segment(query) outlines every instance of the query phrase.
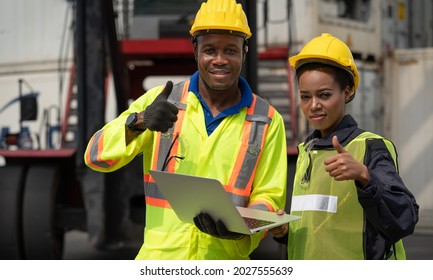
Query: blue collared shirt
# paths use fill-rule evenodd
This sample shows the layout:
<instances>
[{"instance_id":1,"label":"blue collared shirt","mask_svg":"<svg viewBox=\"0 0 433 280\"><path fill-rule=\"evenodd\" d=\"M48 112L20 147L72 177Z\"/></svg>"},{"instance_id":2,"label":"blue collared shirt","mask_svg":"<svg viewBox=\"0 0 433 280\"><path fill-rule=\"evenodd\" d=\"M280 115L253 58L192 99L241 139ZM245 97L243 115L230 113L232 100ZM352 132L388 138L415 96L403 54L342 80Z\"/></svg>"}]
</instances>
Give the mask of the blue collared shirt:
<instances>
[{"instance_id":1,"label":"blue collared shirt","mask_svg":"<svg viewBox=\"0 0 433 280\"><path fill-rule=\"evenodd\" d=\"M241 99L239 103L233 106L226 109L220 113L214 118L210 109L199 93L198 87L199 75L198 71L191 76L190 80L189 91L193 92L197 97L200 101L204 109L205 118L205 122L208 135L210 135L215 130L225 117L239 113L240 109L246 107L250 107L253 101L252 91L246 80L242 77L239 77L238 85L241 91Z\"/></svg>"}]
</instances>

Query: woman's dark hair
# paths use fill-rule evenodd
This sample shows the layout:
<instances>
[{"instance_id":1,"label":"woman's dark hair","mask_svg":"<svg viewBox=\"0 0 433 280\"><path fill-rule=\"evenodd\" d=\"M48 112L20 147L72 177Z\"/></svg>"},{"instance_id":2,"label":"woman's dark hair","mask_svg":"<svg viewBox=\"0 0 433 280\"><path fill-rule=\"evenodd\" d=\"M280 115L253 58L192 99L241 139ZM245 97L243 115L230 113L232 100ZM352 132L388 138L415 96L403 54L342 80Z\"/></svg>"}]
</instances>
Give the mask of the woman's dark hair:
<instances>
[{"instance_id":1,"label":"woman's dark hair","mask_svg":"<svg viewBox=\"0 0 433 280\"><path fill-rule=\"evenodd\" d=\"M298 81L300 76L305 72L315 70L322 71L332 75L340 87L341 90L343 90L347 87L352 88L354 87L354 81L353 77L349 73L349 72L341 68L329 64L314 62L306 63L299 66L296 70L296 77ZM347 103L354 99L355 93L353 93L350 100Z\"/></svg>"}]
</instances>

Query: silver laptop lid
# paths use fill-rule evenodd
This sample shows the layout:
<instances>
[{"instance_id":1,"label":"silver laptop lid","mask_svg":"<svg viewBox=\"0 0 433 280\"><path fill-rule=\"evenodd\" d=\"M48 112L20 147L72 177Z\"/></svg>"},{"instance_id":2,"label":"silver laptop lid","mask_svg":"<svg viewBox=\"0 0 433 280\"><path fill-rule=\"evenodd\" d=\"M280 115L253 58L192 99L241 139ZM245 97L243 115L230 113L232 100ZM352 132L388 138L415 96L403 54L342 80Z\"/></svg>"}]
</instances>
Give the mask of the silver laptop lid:
<instances>
[{"instance_id":1,"label":"silver laptop lid","mask_svg":"<svg viewBox=\"0 0 433 280\"><path fill-rule=\"evenodd\" d=\"M195 176L172 173L162 171L150 170L150 173L155 180L162 193L168 201L178 217L181 221L194 224L193 218L201 212L205 212L209 214L216 220L222 220L229 230L235 232L250 234L286 223L299 218L298 216L286 215L278 215L274 212L270 212L248 208L238 207L235 206L219 181L215 179ZM273 224L253 229L248 228L242 216L257 219L265 219L273 222Z\"/></svg>"}]
</instances>

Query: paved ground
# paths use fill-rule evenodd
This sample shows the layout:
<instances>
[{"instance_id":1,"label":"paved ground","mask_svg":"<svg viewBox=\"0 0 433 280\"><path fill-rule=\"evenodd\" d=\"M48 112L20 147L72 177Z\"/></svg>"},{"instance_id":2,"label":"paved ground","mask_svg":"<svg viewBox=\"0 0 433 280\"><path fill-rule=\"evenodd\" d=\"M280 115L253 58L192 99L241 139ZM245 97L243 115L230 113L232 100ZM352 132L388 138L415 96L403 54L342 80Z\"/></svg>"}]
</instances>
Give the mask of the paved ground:
<instances>
[{"instance_id":1,"label":"paved ground","mask_svg":"<svg viewBox=\"0 0 433 280\"><path fill-rule=\"evenodd\" d=\"M88 242L88 234L78 231L71 231L66 234L65 239L64 250L63 255L63 259L68 260L125 260L134 259L138 251L137 247L140 246L137 244L127 244L122 248L116 249L98 250L91 247Z\"/></svg>"},{"instance_id":2,"label":"paved ground","mask_svg":"<svg viewBox=\"0 0 433 280\"><path fill-rule=\"evenodd\" d=\"M87 234L82 232L72 231L67 234L66 236L64 252L64 259L69 260L105 260L103 259L125 260L134 259L135 256L138 250L139 244L131 244L119 249L105 250L103 251L94 249L90 247L87 241ZM425 234L417 233L405 238L404 242L406 250L407 259L412 260L433 260L433 234ZM264 259L265 257L259 253L256 255L258 259ZM271 239L266 242L273 242Z\"/></svg>"},{"instance_id":3,"label":"paved ground","mask_svg":"<svg viewBox=\"0 0 433 280\"><path fill-rule=\"evenodd\" d=\"M414 260L433 260L433 234L414 234L404 239L404 244L406 249L407 259Z\"/></svg>"}]
</instances>

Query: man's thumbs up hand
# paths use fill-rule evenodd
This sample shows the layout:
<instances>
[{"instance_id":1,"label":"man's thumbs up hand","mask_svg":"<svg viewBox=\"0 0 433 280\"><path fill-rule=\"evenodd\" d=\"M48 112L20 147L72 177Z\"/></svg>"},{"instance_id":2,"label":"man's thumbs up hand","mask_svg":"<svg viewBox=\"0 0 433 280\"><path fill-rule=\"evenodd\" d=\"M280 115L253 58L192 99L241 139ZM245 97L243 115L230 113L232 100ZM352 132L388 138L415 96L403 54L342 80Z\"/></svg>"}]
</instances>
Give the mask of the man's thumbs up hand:
<instances>
[{"instance_id":1,"label":"man's thumbs up hand","mask_svg":"<svg viewBox=\"0 0 433 280\"><path fill-rule=\"evenodd\" d=\"M155 101L160 100L167 100L172 91L173 86L173 82L168 80L163 90L157 97L155 100Z\"/></svg>"},{"instance_id":2,"label":"man's thumbs up hand","mask_svg":"<svg viewBox=\"0 0 433 280\"><path fill-rule=\"evenodd\" d=\"M154 131L167 132L169 128L173 127L174 122L176 122L177 118L178 108L173 104L167 101L168 98L172 91L173 85L172 81L168 81L165 86L163 90L149 106L143 111L138 114L143 115L144 128Z\"/></svg>"}]
</instances>

